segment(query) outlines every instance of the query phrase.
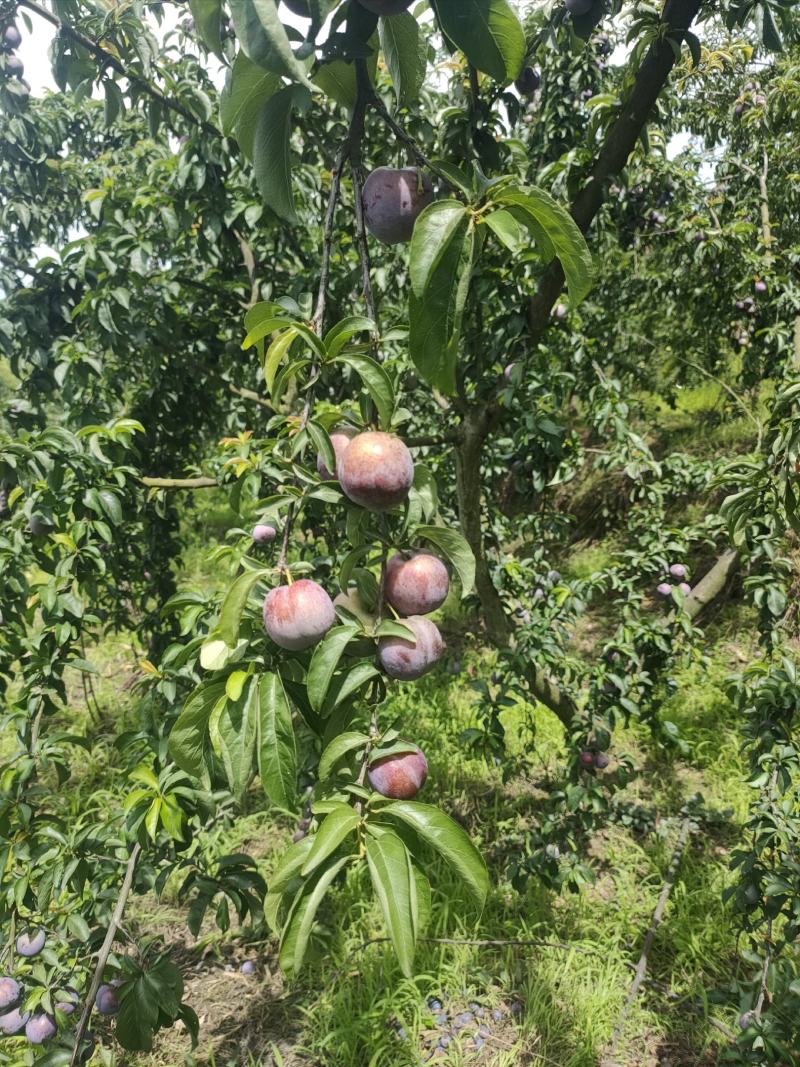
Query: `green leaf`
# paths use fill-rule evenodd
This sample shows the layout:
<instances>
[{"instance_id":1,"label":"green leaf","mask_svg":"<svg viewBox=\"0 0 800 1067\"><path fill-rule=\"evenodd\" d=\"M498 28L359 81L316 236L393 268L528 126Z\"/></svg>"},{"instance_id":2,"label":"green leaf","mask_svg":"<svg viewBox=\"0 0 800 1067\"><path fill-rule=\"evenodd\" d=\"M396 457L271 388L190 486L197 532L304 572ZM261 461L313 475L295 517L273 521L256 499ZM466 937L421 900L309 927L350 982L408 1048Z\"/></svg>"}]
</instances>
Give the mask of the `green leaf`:
<instances>
[{"instance_id":1,"label":"green leaf","mask_svg":"<svg viewBox=\"0 0 800 1067\"><path fill-rule=\"evenodd\" d=\"M282 83L278 76L265 70L250 60L240 50L227 76L225 85L220 95L220 123L225 136L235 136L247 157L252 160L255 130L263 106L281 87Z\"/></svg>"},{"instance_id":2,"label":"green leaf","mask_svg":"<svg viewBox=\"0 0 800 1067\"><path fill-rule=\"evenodd\" d=\"M205 769L204 756L208 724L216 705L225 698L225 681L216 681L209 683L202 683L188 697L171 731L169 741L169 751L177 766L194 778L201 778Z\"/></svg>"},{"instance_id":3,"label":"green leaf","mask_svg":"<svg viewBox=\"0 0 800 1067\"><path fill-rule=\"evenodd\" d=\"M209 50L221 59L223 58L221 32L222 0L189 0L189 6L193 20L203 42Z\"/></svg>"},{"instance_id":4,"label":"green leaf","mask_svg":"<svg viewBox=\"0 0 800 1067\"><path fill-rule=\"evenodd\" d=\"M269 99L263 109L254 135L253 154L256 181L264 201L280 217L292 223L296 218L291 180L290 140L292 125L292 113L295 108L304 111L310 102L310 93L302 86L293 85L281 90Z\"/></svg>"},{"instance_id":5,"label":"green leaf","mask_svg":"<svg viewBox=\"0 0 800 1067\"><path fill-rule=\"evenodd\" d=\"M309 420L306 428L317 452L329 471L335 471L337 466L335 452L328 432L320 425L313 420Z\"/></svg>"},{"instance_id":6,"label":"green leaf","mask_svg":"<svg viewBox=\"0 0 800 1067\"><path fill-rule=\"evenodd\" d=\"M231 791L240 803L252 778L259 727L259 681L251 678L237 701L226 700L216 720L216 733L226 774Z\"/></svg>"},{"instance_id":7,"label":"green leaf","mask_svg":"<svg viewBox=\"0 0 800 1067\"><path fill-rule=\"evenodd\" d=\"M533 187L526 187L524 191L516 189L504 189L493 198L498 203L522 209L523 215L513 211L516 218L531 221L530 229L546 261L553 253L559 258L566 278L571 300L576 304L586 296L594 284L594 266L586 240L568 210L543 190Z\"/></svg>"},{"instance_id":8,"label":"green leaf","mask_svg":"<svg viewBox=\"0 0 800 1067\"><path fill-rule=\"evenodd\" d=\"M396 801L380 809L380 815L399 819L409 826L449 864L456 870L478 903L482 907L485 902L489 887L488 873L483 858L466 833L457 823L435 806L411 801Z\"/></svg>"},{"instance_id":9,"label":"green leaf","mask_svg":"<svg viewBox=\"0 0 800 1067\"><path fill-rule=\"evenodd\" d=\"M297 756L291 710L280 676L275 673L266 673L258 679L259 724L258 743L258 765L262 786L268 799L275 805L287 809L294 808L297 786Z\"/></svg>"},{"instance_id":10,"label":"green leaf","mask_svg":"<svg viewBox=\"0 0 800 1067\"><path fill-rule=\"evenodd\" d=\"M228 591L222 605L219 621L215 631L215 636L219 637L231 649L237 646L242 614L248 599L255 585L269 574L269 570L246 571L236 579Z\"/></svg>"},{"instance_id":11,"label":"green leaf","mask_svg":"<svg viewBox=\"0 0 800 1067\"><path fill-rule=\"evenodd\" d=\"M357 334L362 332L377 333L377 326L374 321L363 316L350 316L335 324L327 333L324 338L323 343L329 359L335 358L350 339Z\"/></svg>"},{"instance_id":12,"label":"green leaf","mask_svg":"<svg viewBox=\"0 0 800 1067\"><path fill-rule=\"evenodd\" d=\"M322 864L344 841L359 825L360 817L353 807L341 802L325 817L318 831L314 834L312 847L300 872L303 877L308 876Z\"/></svg>"},{"instance_id":13,"label":"green leaf","mask_svg":"<svg viewBox=\"0 0 800 1067\"><path fill-rule=\"evenodd\" d=\"M374 889L380 902L386 924L402 973L408 978L412 977L416 942L416 917L417 911L416 886L407 849L398 835L390 831L374 836L370 833L366 839L367 860Z\"/></svg>"},{"instance_id":14,"label":"green leaf","mask_svg":"<svg viewBox=\"0 0 800 1067\"><path fill-rule=\"evenodd\" d=\"M520 74L526 53L525 33L517 15L507 0L430 0L443 33L466 57L471 64L504 85L512 81Z\"/></svg>"},{"instance_id":15,"label":"green leaf","mask_svg":"<svg viewBox=\"0 0 800 1067\"><path fill-rule=\"evenodd\" d=\"M322 642L315 648L308 671L307 680L308 699L313 710L319 712L322 707L335 671L348 644L359 629L356 625L349 624L336 627L329 631Z\"/></svg>"},{"instance_id":16,"label":"green leaf","mask_svg":"<svg viewBox=\"0 0 800 1067\"><path fill-rule=\"evenodd\" d=\"M517 255L528 247L530 243L530 228L521 220L516 217L510 210L501 208L486 215L484 221L512 254Z\"/></svg>"},{"instance_id":17,"label":"green leaf","mask_svg":"<svg viewBox=\"0 0 800 1067\"><path fill-rule=\"evenodd\" d=\"M235 32L243 51L253 62L278 75L282 75L309 88L311 84L308 79L305 66L294 56L286 29L280 18L275 0L230 0L230 9Z\"/></svg>"},{"instance_id":18,"label":"green leaf","mask_svg":"<svg viewBox=\"0 0 800 1067\"><path fill-rule=\"evenodd\" d=\"M431 205L422 213L416 223L411 245L410 273L412 285L409 301L410 330L409 337L410 354L422 377L430 384L448 395L455 392L456 349L460 333L460 324L470 279L474 246L474 227L463 206L452 200Z\"/></svg>"},{"instance_id":19,"label":"green leaf","mask_svg":"<svg viewBox=\"0 0 800 1067\"><path fill-rule=\"evenodd\" d=\"M297 329L293 325L281 333L272 341L267 351L264 363L264 375L269 395L273 396L274 382L279 368L297 336Z\"/></svg>"},{"instance_id":20,"label":"green leaf","mask_svg":"<svg viewBox=\"0 0 800 1067\"><path fill-rule=\"evenodd\" d=\"M369 742L369 737L361 732L351 731L339 735L327 746L321 757L318 768L318 781L325 781L331 774L337 762L349 753L362 748Z\"/></svg>"},{"instance_id":21,"label":"green leaf","mask_svg":"<svg viewBox=\"0 0 800 1067\"><path fill-rule=\"evenodd\" d=\"M394 390L390 379L385 369L378 362L363 354L346 353L338 356L329 362L336 363L343 363L356 371L367 389L377 409L381 426L385 429L390 428L395 406Z\"/></svg>"},{"instance_id":22,"label":"green leaf","mask_svg":"<svg viewBox=\"0 0 800 1067\"><path fill-rule=\"evenodd\" d=\"M458 574L462 588L462 598L467 596L473 589L475 577L475 558L469 545L461 534L454 530L445 527L431 526L421 526L416 529L415 536L433 543L447 558L452 564Z\"/></svg>"},{"instance_id":23,"label":"green leaf","mask_svg":"<svg viewBox=\"0 0 800 1067\"><path fill-rule=\"evenodd\" d=\"M350 857L342 857L321 872L318 877L302 888L296 896L282 934L279 956L279 961L282 971L289 977L296 976L301 970L314 920L322 899L336 877L349 861Z\"/></svg>"},{"instance_id":24,"label":"green leaf","mask_svg":"<svg viewBox=\"0 0 800 1067\"><path fill-rule=\"evenodd\" d=\"M350 668L345 672L335 675L329 688L322 714L328 716L368 681L377 676L379 673L373 662L363 661Z\"/></svg>"},{"instance_id":25,"label":"green leaf","mask_svg":"<svg viewBox=\"0 0 800 1067\"><path fill-rule=\"evenodd\" d=\"M416 100L424 81L427 65L427 42L421 31L418 21L408 11L397 15L382 18L379 23L380 43L397 97L398 107L406 106Z\"/></svg>"}]
</instances>

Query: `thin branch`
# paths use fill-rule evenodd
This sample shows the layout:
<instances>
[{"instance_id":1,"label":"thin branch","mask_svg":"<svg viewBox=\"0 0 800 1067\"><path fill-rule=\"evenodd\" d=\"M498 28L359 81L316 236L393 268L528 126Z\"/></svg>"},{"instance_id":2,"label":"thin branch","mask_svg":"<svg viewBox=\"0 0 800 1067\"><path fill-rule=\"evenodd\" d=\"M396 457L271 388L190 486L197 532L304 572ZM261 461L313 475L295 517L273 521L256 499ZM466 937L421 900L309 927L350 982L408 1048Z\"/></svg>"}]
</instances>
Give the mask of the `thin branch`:
<instances>
[{"instance_id":1,"label":"thin branch","mask_svg":"<svg viewBox=\"0 0 800 1067\"><path fill-rule=\"evenodd\" d=\"M229 382L229 391L233 394L256 403L270 411L274 411L272 404L268 401L260 396L255 391L244 388L240 388Z\"/></svg>"},{"instance_id":2,"label":"thin branch","mask_svg":"<svg viewBox=\"0 0 800 1067\"><path fill-rule=\"evenodd\" d=\"M218 488L219 484L216 480L206 477L202 477L183 479L148 477L140 477L141 483L150 488L177 489L191 490L195 489Z\"/></svg>"},{"instance_id":3,"label":"thin branch","mask_svg":"<svg viewBox=\"0 0 800 1067\"><path fill-rule=\"evenodd\" d=\"M614 1067L614 1055L628 1014L638 995L646 973L649 952L662 919L691 831L691 821L688 817L683 820L678 838L655 910L645 938L641 954L635 970L635 976L615 1027L606 1053L601 1059L599 1067Z\"/></svg>"},{"instance_id":4,"label":"thin branch","mask_svg":"<svg viewBox=\"0 0 800 1067\"><path fill-rule=\"evenodd\" d=\"M215 127L199 119L176 100L164 95L142 76L130 70L117 56L103 48L87 36L34 0L18 0L19 6L27 8L57 28L62 35L86 49L105 66L110 67L155 100L162 106L180 115L194 125L220 137L220 131Z\"/></svg>"},{"instance_id":5,"label":"thin branch","mask_svg":"<svg viewBox=\"0 0 800 1067\"><path fill-rule=\"evenodd\" d=\"M368 73L365 59L355 59L358 91L350 137L350 163L355 209L357 242L361 267L362 285L367 317L377 324L377 313L371 281L371 266L369 248L366 230L362 192L362 174L361 145L363 137L366 108L370 86Z\"/></svg>"},{"instance_id":6,"label":"thin branch","mask_svg":"<svg viewBox=\"0 0 800 1067\"><path fill-rule=\"evenodd\" d=\"M323 327L329 274L335 213L341 190L341 172L349 152L350 130L340 147L331 171L331 185L323 227L323 243L318 292L312 326L317 333L321 333Z\"/></svg>"},{"instance_id":7,"label":"thin branch","mask_svg":"<svg viewBox=\"0 0 800 1067\"><path fill-rule=\"evenodd\" d=\"M128 897L132 887L136 866L142 850L141 845L137 842L131 852L116 905L102 945L99 952L92 981L76 1031L69 1067L75 1067L80 1053L80 1045L86 1032L97 994L116 934L123 917Z\"/></svg>"},{"instance_id":8,"label":"thin branch","mask_svg":"<svg viewBox=\"0 0 800 1067\"><path fill-rule=\"evenodd\" d=\"M408 148L419 164L436 175L449 188L457 191L446 174L442 171L427 157L413 137L407 133L404 129L392 116L378 95L370 88L367 102L394 134L397 139Z\"/></svg>"}]
</instances>

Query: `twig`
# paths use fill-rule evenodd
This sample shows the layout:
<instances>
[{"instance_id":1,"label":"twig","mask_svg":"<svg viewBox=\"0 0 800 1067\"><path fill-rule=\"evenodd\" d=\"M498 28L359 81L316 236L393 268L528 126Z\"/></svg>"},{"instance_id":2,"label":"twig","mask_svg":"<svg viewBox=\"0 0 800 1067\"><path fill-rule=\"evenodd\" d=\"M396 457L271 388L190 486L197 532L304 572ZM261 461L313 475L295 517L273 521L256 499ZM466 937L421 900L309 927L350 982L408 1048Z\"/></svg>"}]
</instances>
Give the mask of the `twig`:
<instances>
[{"instance_id":1,"label":"twig","mask_svg":"<svg viewBox=\"0 0 800 1067\"><path fill-rule=\"evenodd\" d=\"M424 153L414 138L406 132L403 128L392 116L378 95L371 88L368 97L368 102L394 134L396 138L408 148L416 159L418 163L439 177L444 184L458 192L446 174L437 167Z\"/></svg>"},{"instance_id":2,"label":"twig","mask_svg":"<svg viewBox=\"0 0 800 1067\"><path fill-rule=\"evenodd\" d=\"M371 264L364 215L361 174L361 144L363 137L366 108L370 86L365 59L355 59L358 94L351 126L350 147L350 163L356 219L356 232L361 268L362 286L367 315L377 325L377 314L371 280Z\"/></svg>"},{"instance_id":3,"label":"twig","mask_svg":"<svg viewBox=\"0 0 800 1067\"><path fill-rule=\"evenodd\" d=\"M629 1012L637 997L645 977L648 961L648 955L661 922L682 857L689 839L692 821L687 817L682 822L679 835L653 916L645 938L641 954L635 970L635 976L611 1037L607 1053L602 1057L599 1067L614 1067L614 1057L619 1039Z\"/></svg>"},{"instance_id":4,"label":"twig","mask_svg":"<svg viewBox=\"0 0 800 1067\"><path fill-rule=\"evenodd\" d=\"M244 388L240 388L229 382L229 391L233 394L256 403L270 411L274 411L272 404L268 401L260 396L255 391Z\"/></svg>"},{"instance_id":5,"label":"twig","mask_svg":"<svg viewBox=\"0 0 800 1067\"><path fill-rule=\"evenodd\" d=\"M161 478L141 477L139 481L146 486L153 488L176 489L185 489L190 490L194 489L215 488L219 487L219 483L215 480L207 477L202 477L183 479Z\"/></svg>"},{"instance_id":6,"label":"twig","mask_svg":"<svg viewBox=\"0 0 800 1067\"><path fill-rule=\"evenodd\" d=\"M131 852L127 865L119 896L105 938L98 954L97 962L91 984L76 1031L69 1067L75 1067L80 1051L80 1045L85 1034L104 972L118 928L121 923L128 897L132 887L136 867L141 851L141 845L137 842Z\"/></svg>"}]
</instances>

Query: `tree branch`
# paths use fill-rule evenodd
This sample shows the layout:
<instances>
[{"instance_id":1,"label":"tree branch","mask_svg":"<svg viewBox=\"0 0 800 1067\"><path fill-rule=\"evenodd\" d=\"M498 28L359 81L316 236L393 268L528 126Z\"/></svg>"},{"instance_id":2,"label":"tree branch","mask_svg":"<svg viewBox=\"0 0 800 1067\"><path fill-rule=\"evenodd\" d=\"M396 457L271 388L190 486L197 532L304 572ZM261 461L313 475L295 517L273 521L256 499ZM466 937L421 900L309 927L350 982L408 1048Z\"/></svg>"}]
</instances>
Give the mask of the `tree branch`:
<instances>
[{"instance_id":1,"label":"tree branch","mask_svg":"<svg viewBox=\"0 0 800 1067\"><path fill-rule=\"evenodd\" d=\"M203 477L180 479L149 477L140 477L141 483L150 488L176 489L184 489L188 490L197 489L215 488L219 487L219 483L214 479Z\"/></svg>"},{"instance_id":2,"label":"tree branch","mask_svg":"<svg viewBox=\"0 0 800 1067\"><path fill-rule=\"evenodd\" d=\"M229 391L233 394L256 403L270 411L274 411L272 404L254 391L244 388L240 388L229 382Z\"/></svg>"},{"instance_id":3,"label":"tree branch","mask_svg":"<svg viewBox=\"0 0 800 1067\"><path fill-rule=\"evenodd\" d=\"M132 887L136 866L142 850L138 841L131 851L120 892L108 929L99 953L92 981L76 1031L69 1067L75 1067L80 1051L80 1045L86 1032L97 994L116 934L123 917L128 897Z\"/></svg>"}]
</instances>

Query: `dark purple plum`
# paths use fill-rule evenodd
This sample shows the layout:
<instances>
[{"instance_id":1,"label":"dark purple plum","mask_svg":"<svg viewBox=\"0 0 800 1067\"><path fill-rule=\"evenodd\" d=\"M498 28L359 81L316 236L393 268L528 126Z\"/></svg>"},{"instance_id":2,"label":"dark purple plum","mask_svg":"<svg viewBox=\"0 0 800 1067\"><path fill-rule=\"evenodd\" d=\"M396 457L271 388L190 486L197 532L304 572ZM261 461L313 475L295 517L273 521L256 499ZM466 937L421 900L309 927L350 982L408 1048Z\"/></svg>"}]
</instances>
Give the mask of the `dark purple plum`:
<instances>
[{"instance_id":1,"label":"dark purple plum","mask_svg":"<svg viewBox=\"0 0 800 1067\"><path fill-rule=\"evenodd\" d=\"M99 987L96 998L95 1007L99 1014L106 1016L115 1016L119 1011L119 1002L115 988L112 984L104 984Z\"/></svg>"},{"instance_id":2,"label":"dark purple plum","mask_svg":"<svg viewBox=\"0 0 800 1067\"><path fill-rule=\"evenodd\" d=\"M368 176L362 190L365 224L370 233L381 242L387 244L408 243L411 239L416 221L425 208L433 202L434 196L432 184L428 175L414 167L403 168L379 167Z\"/></svg>"},{"instance_id":3,"label":"dark purple plum","mask_svg":"<svg viewBox=\"0 0 800 1067\"><path fill-rule=\"evenodd\" d=\"M18 1003L21 995L21 990L17 981L8 976L0 977L0 1011L8 1011Z\"/></svg>"},{"instance_id":4,"label":"dark purple plum","mask_svg":"<svg viewBox=\"0 0 800 1067\"><path fill-rule=\"evenodd\" d=\"M19 935L16 942L16 950L18 954L24 957L33 957L39 954L45 946L46 940L46 935L44 930L40 929L37 931L27 931Z\"/></svg>"},{"instance_id":5,"label":"dark purple plum","mask_svg":"<svg viewBox=\"0 0 800 1067\"><path fill-rule=\"evenodd\" d=\"M589 750L582 750L579 756L579 760L582 766L589 768L594 766L594 754Z\"/></svg>"},{"instance_id":6,"label":"dark purple plum","mask_svg":"<svg viewBox=\"0 0 800 1067\"><path fill-rule=\"evenodd\" d=\"M49 1040L56 1034L57 1030L55 1021L51 1015L41 1011L36 1011L28 1020L25 1027L25 1033L28 1040L31 1044L40 1045Z\"/></svg>"},{"instance_id":7,"label":"dark purple plum","mask_svg":"<svg viewBox=\"0 0 800 1067\"><path fill-rule=\"evenodd\" d=\"M594 0L565 0L565 6L568 12L574 17L579 17L588 14L592 7Z\"/></svg>"},{"instance_id":8,"label":"dark purple plum","mask_svg":"<svg viewBox=\"0 0 800 1067\"><path fill-rule=\"evenodd\" d=\"M26 1012L21 1012L17 1007L0 1016L0 1032L7 1036L11 1036L16 1034L23 1030L30 1018L30 1014Z\"/></svg>"},{"instance_id":9,"label":"dark purple plum","mask_svg":"<svg viewBox=\"0 0 800 1067\"><path fill-rule=\"evenodd\" d=\"M273 526L265 524L257 524L252 531L252 539L255 544L262 545L274 542L277 536L277 531Z\"/></svg>"},{"instance_id":10,"label":"dark purple plum","mask_svg":"<svg viewBox=\"0 0 800 1067\"><path fill-rule=\"evenodd\" d=\"M604 769L608 767L610 761L608 756L604 753L598 753L594 758L594 766L599 769Z\"/></svg>"},{"instance_id":11,"label":"dark purple plum","mask_svg":"<svg viewBox=\"0 0 800 1067\"><path fill-rule=\"evenodd\" d=\"M20 46L22 42L22 38L20 32L16 26L12 24L5 27L3 34L3 45L6 50L12 51Z\"/></svg>"},{"instance_id":12,"label":"dark purple plum","mask_svg":"<svg viewBox=\"0 0 800 1067\"><path fill-rule=\"evenodd\" d=\"M526 66L514 82L514 86L520 95L525 96L532 95L539 87L541 80L540 76L537 70L530 66Z\"/></svg>"},{"instance_id":13,"label":"dark purple plum","mask_svg":"<svg viewBox=\"0 0 800 1067\"><path fill-rule=\"evenodd\" d=\"M255 974L257 969L254 961L250 960L246 960L241 965L239 969L241 974L249 976Z\"/></svg>"},{"instance_id":14,"label":"dark purple plum","mask_svg":"<svg viewBox=\"0 0 800 1067\"><path fill-rule=\"evenodd\" d=\"M7 76L21 79L24 72L24 66L21 59L16 54L10 54L6 60L5 69Z\"/></svg>"}]
</instances>

